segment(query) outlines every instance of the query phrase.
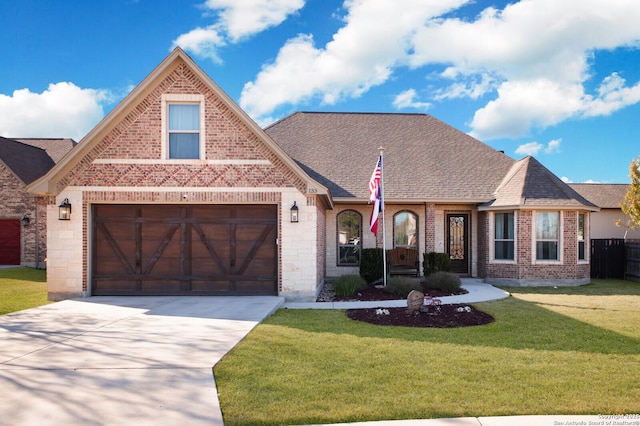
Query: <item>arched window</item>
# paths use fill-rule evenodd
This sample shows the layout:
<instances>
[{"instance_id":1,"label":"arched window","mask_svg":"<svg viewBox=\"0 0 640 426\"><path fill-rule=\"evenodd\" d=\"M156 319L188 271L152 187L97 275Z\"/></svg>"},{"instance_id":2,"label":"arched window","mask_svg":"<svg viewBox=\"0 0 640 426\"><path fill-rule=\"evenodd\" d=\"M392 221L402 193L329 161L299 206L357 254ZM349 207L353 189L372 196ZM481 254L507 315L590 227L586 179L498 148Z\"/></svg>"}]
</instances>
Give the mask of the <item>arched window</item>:
<instances>
[{"instance_id":1,"label":"arched window","mask_svg":"<svg viewBox=\"0 0 640 426\"><path fill-rule=\"evenodd\" d=\"M339 266L356 266L360 264L361 250L362 217L358 212L347 210L338 214L337 219L337 249L338 257L337 261Z\"/></svg>"},{"instance_id":2,"label":"arched window","mask_svg":"<svg viewBox=\"0 0 640 426\"><path fill-rule=\"evenodd\" d=\"M411 248L418 249L418 219L417 215L409 211L403 211L394 215L394 248L399 247Z\"/></svg>"}]
</instances>

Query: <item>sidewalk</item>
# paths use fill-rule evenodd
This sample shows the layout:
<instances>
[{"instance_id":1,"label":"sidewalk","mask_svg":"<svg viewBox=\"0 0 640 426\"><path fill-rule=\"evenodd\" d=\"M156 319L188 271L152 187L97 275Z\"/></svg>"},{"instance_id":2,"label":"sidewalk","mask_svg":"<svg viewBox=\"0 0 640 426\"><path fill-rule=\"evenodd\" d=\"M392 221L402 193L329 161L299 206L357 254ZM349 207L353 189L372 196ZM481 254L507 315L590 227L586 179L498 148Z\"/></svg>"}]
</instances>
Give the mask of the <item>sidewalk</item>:
<instances>
[{"instance_id":1,"label":"sidewalk","mask_svg":"<svg viewBox=\"0 0 640 426\"><path fill-rule=\"evenodd\" d=\"M439 298L443 304L453 304L476 303L502 299L510 296L509 293L485 283L482 280L473 278L463 278L461 286L469 292L463 295L449 296ZM376 301L362 302L285 302L282 308L293 309L336 309L341 310L363 308L371 308L406 307L407 303L405 299L399 300Z\"/></svg>"},{"instance_id":2,"label":"sidewalk","mask_svg":"<svg viewBox=\"0 0 640 426\"><path fill-rule=\"evenodd\" d=\"M551 426L572 425L611 425L616 424L613 420L618 420L619 424L623 424L624 416L608 416L586 415L553 415L549 416L515 416L493 417L476 417L454 418L422 420L401 420L370 422L356 423L344 423L338 426ZM636 420L627 420L628 424L638 424ZM339 425L323 425L326 426L337 426Z\"/></svg>"}]
</instances>

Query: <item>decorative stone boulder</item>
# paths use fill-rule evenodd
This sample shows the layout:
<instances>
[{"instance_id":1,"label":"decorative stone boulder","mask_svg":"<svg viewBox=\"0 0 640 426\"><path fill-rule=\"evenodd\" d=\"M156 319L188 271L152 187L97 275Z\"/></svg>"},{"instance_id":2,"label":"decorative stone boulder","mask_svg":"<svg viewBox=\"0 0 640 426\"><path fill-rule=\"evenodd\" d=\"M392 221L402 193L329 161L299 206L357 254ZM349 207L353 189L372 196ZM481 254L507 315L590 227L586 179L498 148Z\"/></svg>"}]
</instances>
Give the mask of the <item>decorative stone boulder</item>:
<instances>
[{"instance_id":1,"label":"decorative stone boulder","mask_svg":"<svg viewBox=\"0 0 640 426\"><path fill-rule=\"evenodd\" d=\"M407 311L410 315L416 312L419 312L424 301L424 294L416 290L412 290L408 295L407 300Z\"/></svg>"}]
</instances>

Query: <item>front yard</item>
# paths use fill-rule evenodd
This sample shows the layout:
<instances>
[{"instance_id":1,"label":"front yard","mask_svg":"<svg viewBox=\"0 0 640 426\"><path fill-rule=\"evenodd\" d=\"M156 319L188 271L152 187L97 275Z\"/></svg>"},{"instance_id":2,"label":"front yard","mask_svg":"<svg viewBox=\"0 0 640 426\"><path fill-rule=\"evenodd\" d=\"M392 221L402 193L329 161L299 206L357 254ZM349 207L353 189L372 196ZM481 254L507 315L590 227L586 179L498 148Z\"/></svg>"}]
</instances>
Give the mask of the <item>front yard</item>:
<instances>
[{"instance_id":1,"label":"front yard","mask_svg":"<svg viewBox=\"0 0 640 426\"><path fill-rule=\"evenodd\" d=\"M347 319L343 311L297 310L280 310L256 328L213 369L226 425L310 424L399 419L540 414L612 414L640 413L640 283L596 280L591 285L575 288L509 288L513 296L504 300L474 305L494 316L496 321L490 325L453 329L408 328L377 326Z\"/></svg>"},{"instance_id":2,"label":"front yard","mask_svg":"<svg viewBox=\"0 0 640 426\"><path fill-rule=\"evenodd\" d=\"M47 299L46 271L31 268L22 267L18 268L0 269L0 315L35 307L50 303Z\"/></svg>"}]
</instances>

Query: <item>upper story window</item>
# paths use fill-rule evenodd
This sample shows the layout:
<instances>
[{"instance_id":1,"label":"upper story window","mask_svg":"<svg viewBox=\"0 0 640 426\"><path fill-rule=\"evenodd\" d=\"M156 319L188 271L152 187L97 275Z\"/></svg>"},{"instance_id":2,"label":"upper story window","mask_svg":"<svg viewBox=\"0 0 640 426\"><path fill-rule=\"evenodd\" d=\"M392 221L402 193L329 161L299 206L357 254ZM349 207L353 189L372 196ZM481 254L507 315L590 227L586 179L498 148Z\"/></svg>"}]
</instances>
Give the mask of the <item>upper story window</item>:
<instances>
[{"instance_id":1,"label":"upper story window","mask_svg":"<svg viewBox=\"0 0 640 426\"><path fill-rule=\"evenodd\" d=\"M418 243L417 239L418 233L417 225L418 217L413 212L403 211L394 215L394 248L399 247L411 248L418 249Z\"/></svg>"},{"instance_id":2,"label":"upper story window","mask_svg":"<svg viewBox=\"0 0 640 426\"><path fill-rule=\"evenodd\" d=\"M338 245L338 266L356 266L360 264L362 225L362 216L354 211L349 210L341 212L337 217Z\"/></svg>"},{"instance_id":3,"label":"upper story window","mask_svg":"<svg viewBox=\"0 0 640 426\"><path fill-rule=\"evenodd\" d=\"M204 150L204 96L196 94L163 94L162 99L162 124L163 128L162 139L162 158L174 160L185 160L204 159L205 155Z\"/></svg>"},{"instance_id":4,"label":"upper story window","mask_svg":"<svg viewBox=\"0 0 640 426\"><path fill-rule=\"evenodd\" d=\"M578 213L578 236L577 234L578 242L578 260L586 260L585 247L585 233L586 215L583 213Z\"/></svg>"},{"instance_id":5,"label":"upper story window","mask_svg":"<svg viewBox=\"0 0 640 426\"><path fill-rule=\"evenodd\" d=\"M200 104L168 104L168 118L169 158L174 159L196 159L200 158Z\"/></svg>"},{"instance_id":6,"label":"upper story window","mask_svg":"<svg viewBox=\"0 0 640 426\"><path fill-rule=\"evenodd\" d=\"M514 260L515 252L515 240L514 213L510 212L508 213L495 213L494 218L495 233L494 234L494 256L495 260Z\"/></svg>"},{"instance_id":7,"label":"upper story window","mask_svg":"<svg viewBox=\"0 0 640 426\"><path fill-rule=\"evenodd\" d=\"M536 215L535 225L536 247L536 260L559 260L560 225L560 212L537 212Z\"/></svg>"}]
</instances>

